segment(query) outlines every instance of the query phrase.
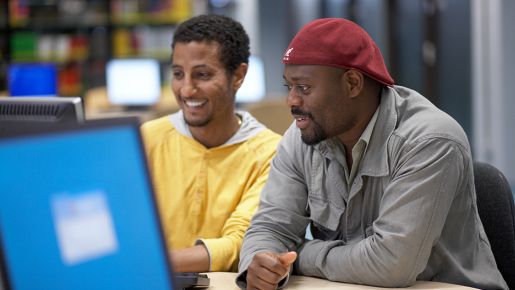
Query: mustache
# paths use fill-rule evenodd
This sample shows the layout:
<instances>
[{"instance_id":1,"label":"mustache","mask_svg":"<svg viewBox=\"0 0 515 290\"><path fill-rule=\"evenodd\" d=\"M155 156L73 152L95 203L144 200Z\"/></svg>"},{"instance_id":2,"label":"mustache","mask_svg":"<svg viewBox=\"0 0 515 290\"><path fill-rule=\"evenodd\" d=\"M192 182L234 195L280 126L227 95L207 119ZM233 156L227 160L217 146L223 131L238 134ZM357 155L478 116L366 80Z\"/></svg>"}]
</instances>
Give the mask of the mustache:
<instances>
[{"instance_id":1,"label":"mustache","mask_svg":"<svg viewBox=\"0 0 515 290\"><path fill-rule=\"evenodd\" d=\"M291 113L292 115L296 115L308 117L312 119L312 117L311 113L304 111L297 107L292 107L291 109Z\"/></svg>"}]
</instances>

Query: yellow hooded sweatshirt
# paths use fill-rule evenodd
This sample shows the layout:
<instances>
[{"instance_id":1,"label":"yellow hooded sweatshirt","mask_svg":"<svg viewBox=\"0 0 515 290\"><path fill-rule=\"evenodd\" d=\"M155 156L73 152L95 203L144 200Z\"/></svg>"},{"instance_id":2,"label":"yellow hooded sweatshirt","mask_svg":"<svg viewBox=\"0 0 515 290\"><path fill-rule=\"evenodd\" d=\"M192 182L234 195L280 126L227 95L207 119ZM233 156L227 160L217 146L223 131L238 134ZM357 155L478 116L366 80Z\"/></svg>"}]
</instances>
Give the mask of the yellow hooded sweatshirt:
<instances>
[{"instance_id":1,"label":"yellow hooded sweatshirt","mask_svg":"<svg viewBox=\"0 0 515 290\"><path fill-rule=\"evenodd\" d=\"M142 126L142 130L149 166L152 176L167 246L171 249L179 249L199 244L204 244L209 253L210 263L210 271L236 271L243 237L258 206L260 192L267 179L270 167L270 162L274 155L280 136L268 129L246 112L236 112L242 119L241 127L226 143L218 147L208 149L192 138L181 111L177 113L147 122Z\"/></svg>"}]
</instances>

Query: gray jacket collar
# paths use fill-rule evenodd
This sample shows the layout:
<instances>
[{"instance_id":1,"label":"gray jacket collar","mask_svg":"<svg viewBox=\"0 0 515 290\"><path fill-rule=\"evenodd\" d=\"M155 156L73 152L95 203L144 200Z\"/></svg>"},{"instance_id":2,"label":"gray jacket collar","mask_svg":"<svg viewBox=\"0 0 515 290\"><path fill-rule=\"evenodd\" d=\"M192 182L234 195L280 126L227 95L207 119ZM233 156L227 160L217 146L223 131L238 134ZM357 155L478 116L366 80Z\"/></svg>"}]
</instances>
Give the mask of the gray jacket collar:
<instances>
[{"instance_id":1,"label":"gray jacket collar","mask_svg":"<svg viewBox=\"0 0 515 290\"><path fill-rule=\"evenodd\" d=\"M236 114L240 116L242 120L242 123L239 129L229 140L219 147L231 145L243 142L251 138L266 129L266 127L254 118L250 113L243 111L237 111ZM184 119L182 110L170 115L169 119L172 124L179 133L183 135L193 139L193 137Z\"/></svg>"},{"instance_id":2,"label":"gray jacket collar","mask_svg":"<svg viewBox=\"0 0 515 290\"><path fill-rule=\"evenodd\" d=\"M387 146L389 137L391 136L395 129L397 121L396 98L396 94L394 89L386 86L382 91L379 114L367 151L364 156L361 171L363 175L374 176L384 176L389 174L388 157Z\"/></svg>"}]
</instances>

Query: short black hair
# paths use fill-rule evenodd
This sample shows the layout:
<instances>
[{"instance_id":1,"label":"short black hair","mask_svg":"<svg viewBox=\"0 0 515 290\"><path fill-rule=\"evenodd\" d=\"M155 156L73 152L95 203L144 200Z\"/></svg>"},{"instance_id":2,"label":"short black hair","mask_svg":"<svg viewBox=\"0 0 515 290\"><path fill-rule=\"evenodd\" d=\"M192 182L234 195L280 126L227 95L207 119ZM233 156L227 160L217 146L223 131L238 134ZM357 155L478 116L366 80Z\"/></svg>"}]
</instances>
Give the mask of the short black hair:
<instances>
[{"instance_id":1,"label":"short black hair","mask_svg":"<svg viewBox=\"0 0 515 290\"><path fill-rule=\"evenodd\" d=\"M213 41L220 44L221 61L225 66L227 72L231 74L238 68L241 63L248 63L250 52L249 38L242 25L238 22L228 17L219 15L210 14L197 16L185 21L178 26L174 33L172 44L172 51L177 43L187 43L195 41L200 42L205 41L209 42Z\"/></svg>"}]
</instances>

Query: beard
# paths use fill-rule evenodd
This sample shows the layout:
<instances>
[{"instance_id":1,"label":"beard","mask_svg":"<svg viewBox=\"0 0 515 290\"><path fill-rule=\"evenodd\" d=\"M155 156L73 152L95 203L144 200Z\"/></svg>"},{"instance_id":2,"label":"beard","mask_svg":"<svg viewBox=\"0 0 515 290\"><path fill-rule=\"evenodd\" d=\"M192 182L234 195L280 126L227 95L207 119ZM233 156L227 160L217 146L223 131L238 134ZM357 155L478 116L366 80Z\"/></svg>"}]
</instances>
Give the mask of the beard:
<instances>
[{"instance_id":1,"label":"beard","mask_svg":"<svg viewBox=\"0 0 515 290\"><path fill-rule=\"evenodd\" d=\"M313 127L311 131L312 132L308 132L309 129L303 130L301 130L301 138L304 143L308 145L315 145L327 139L327 135L321 126L317 123L312 120Z\"/></svg>"},{"instance_id":2,"label":"beard","mask_svg":"<svg viewBox=\"0 0 515 290\"><path fill-rule=\"evenodd\" d=\"M303 116L310 119L312 127L311 128L301 129L301 138L304 143L308 145L315 145L327 139L328 137L327 133L324 130L320 124L315 121L311 113L303 111L296 107L292 107L291 111L292 115L298 115Z\"/></svg>"},{"instance_id":3,"label":"beard","mask_svg":"<svg viewBox=\"0 0 515 290\"><path fill-rule=\"evenodd\" d=\"M211 116L207 116L206 118L200 119L188 119L185 113L183 116L183 117L187 125L191 127L203 127L207 125L211 122Z\"/></svg>"}]
</instances>

